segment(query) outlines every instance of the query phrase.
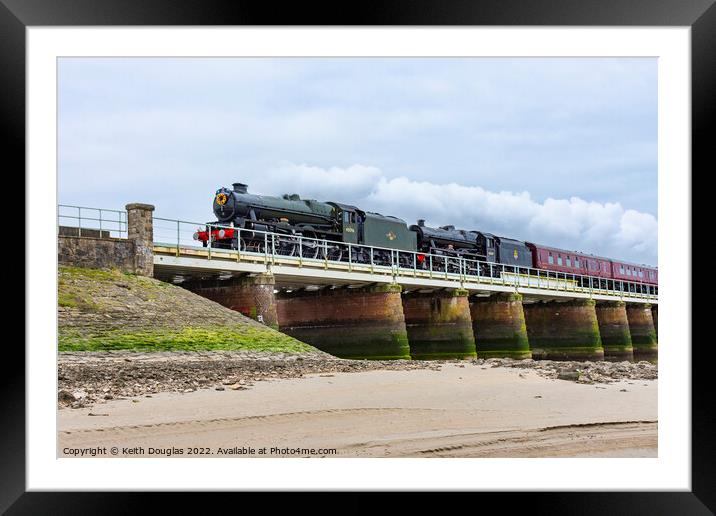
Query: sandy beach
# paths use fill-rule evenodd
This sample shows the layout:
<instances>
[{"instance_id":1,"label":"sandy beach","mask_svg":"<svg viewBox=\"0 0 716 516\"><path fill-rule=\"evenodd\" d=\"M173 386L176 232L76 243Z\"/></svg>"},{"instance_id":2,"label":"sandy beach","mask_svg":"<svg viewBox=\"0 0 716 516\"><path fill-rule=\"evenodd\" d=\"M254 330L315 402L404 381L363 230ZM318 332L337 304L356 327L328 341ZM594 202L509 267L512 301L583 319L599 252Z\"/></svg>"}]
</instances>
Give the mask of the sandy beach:
<instances>
[{"instance_id":1,"label":"sandy beach","mask_svg":"<svg viewBox=\"0 0 716 516\"><path fill-rule=\"evenodd\" d=\"M268 378L247 388L200 388L192 392L161 392L58 411L58 456L85 456L230 457L245 456L296 457L657 457L657 381L648 379L622 379L608 383L582 383L546 377L536 370L450 362L437 367L402 370L376 370L314 373L295 378Z\"/></svg>"}]
</instances>

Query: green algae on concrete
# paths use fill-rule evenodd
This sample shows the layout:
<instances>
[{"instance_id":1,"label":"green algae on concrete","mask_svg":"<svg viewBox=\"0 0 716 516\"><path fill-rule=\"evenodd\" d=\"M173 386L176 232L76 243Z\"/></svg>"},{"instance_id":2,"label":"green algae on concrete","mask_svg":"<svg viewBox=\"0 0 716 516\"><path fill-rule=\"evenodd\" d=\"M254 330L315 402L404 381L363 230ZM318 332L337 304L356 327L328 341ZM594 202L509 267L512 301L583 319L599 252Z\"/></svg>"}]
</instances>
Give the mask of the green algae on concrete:
<instances>
[{"instance_id":1,"label":"green algae on concrete","mask_svg":"<svg viewBox=\"0 0 716 516\"><path fill-rule=\"evenodd\" d=\"M604 360L604 355L594 301L590 299L575 299L562 302L537 302L524 305L524 310L529 340L533 358L538 359L561 360Z\"/></svg>"},{"instance_id":2,"label":"green algae on concrete","mask_svg":"<svg viewBox=\"0 0 716 516\"><path fill-rule=\"evenodd\" d=\"M288 336L275 331L270 333L265 330L238 326L217 328L186 327L179 329L165 329L134 331L112 329L83 335L70 331L60 333L58 351L97 351L126 350L146 352L153 351L258 351L290 353L308 353L316 349Z\"/></svg>"},{"instance_id":3,"label":"green algae on concrete","mask_svg":"<svg viewBox=\"0 0 716 516\"><path fill-rule=\"evenodd\" d=\"M530 349L522 302L522 296L517 293L501 293L486 297L475 297L471 299L470 306L477 356L481 358L502 358L525 359L533 357Z\"/></svg>"},{"instance_id":4,"label":"green algae on concrete","mask_svg":"<svg viewBox=\"0 0 716 516\"><path fill-rule=\"evenodd\" d=\"M386 360L391 359L410 359L410 349L401 300L401 288L397 283L360 288L326 288L316 291L297 291L279 294L277 300L277 313L281 331L332 355L342 358Z\"/></svg>"},{"instance_id":5,"label":"green algae on concrete","mask_svg":"<svg viewBox=\"0 0 716 516\"><path fill-rule=\"evenodd\" d=\"M633 303L628 303L626 309L627 315L634 351L635 359L640 358L649 358L658 355L658 346L655 326L654 325L652 312L650 304Z\"/></svg>"},{"instance_id":6,"label":"green algae on concrete","mask_svg":"<svg viewBox=\"0 0 716 516\"><path fill-rule=\"evenodd\" d=\"M254 321L178 286L118 270L105 270L60 266L58 272L58 351L95 351L118 350L146 351L201 350L248 350L293 353L317 352L315 348Z\"/></svg>"},{"instance_id":7,"label":"green algae on concrete","mask_svg":"<svg viewBox=\"0 0 716 516\"><path fill-rule=\"evenodd\" d=\"M456 359L476 358L476 354L467 291L462 289L447 291L437 291L429 293L409 293L403 295L403 306L411 358L423 360Z\"/></svg>"},{"instance_id":8,"label":"green algae on concrete","mask_svg":"<svg viewBox=\"0 0 716 516\"><path fill-rule=\"evenodd\" d=\"M613 360L633 360L634 356L631 336L627 317L626 304L622 301L609 301L605 302L598 302L595 308L599 325L599 329L605 356L605 358Z\"/></svg>"},{"instance_id":9,"label":"green algae on concrete","mask_svg":"<svg viewBox=\"0 0 716 516\"><path fill-rule=\"evenodd\" d=\"M407 332L388 324L382 325L374 321L370 325L349 324L321 326L282 328L284 332L303 342L306 342L323 351L338 357L348 359L393 360L411 359Z\"/></svg>"}]
</instances>

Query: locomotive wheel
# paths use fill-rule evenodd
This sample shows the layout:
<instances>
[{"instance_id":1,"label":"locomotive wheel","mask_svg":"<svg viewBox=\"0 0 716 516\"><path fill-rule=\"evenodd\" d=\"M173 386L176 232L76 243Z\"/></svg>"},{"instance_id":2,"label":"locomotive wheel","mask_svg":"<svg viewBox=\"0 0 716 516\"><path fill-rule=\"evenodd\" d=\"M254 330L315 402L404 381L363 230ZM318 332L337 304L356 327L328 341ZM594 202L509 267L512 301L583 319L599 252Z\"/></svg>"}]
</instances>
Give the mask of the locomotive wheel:
<instances>
[{"instance_id":1,"label":"locomotive wheel","mask_svg":"<svg viewBox=\"0 0 716 516\"><path fill-rule=\"evenodd\" d=\"M297 242L291 239L281 239L278 243L277 254L285 256L293 256L297 254L298 245Z\"/></svg>"},{"instance_id":2,"label":"locomotive wheel","mask_svg":"<svg viewBox=\"0 0 716 516\"><path fill-rule=\"evenodd\" d=\"M400 253L399 256L399 264L401 268L413 268L414 262L414 258L412 254L404 253Z\"/></svg>"},{"instance_id":3,"label":"locomotive wheel","mask_svg":"<svg viewBox=\"0 0 716 516\"><path fill-rule=\"evenodd\" d=\"M369 263L370 259L368 253L361 249L352 248L350 251L351 253L351 261L354 263L364 264Z\"/></svg>"},{"instance_id":4,"label":"locomotive wheel","mask_svg":"<svg viewBox=\"0 0 716 516\"><path fill-rule=\"evenodd\" d=\"M263 254L265 250L265 246L264 242L254 241L247 244L247 251L256 253Z\"/></svg>"},{"instance_id":5,"label":"locomotive wheel","mask_svg":"<svg viewBox=\"0 0 716 516\"><path fill-rule=\"evenodd\" d=\"M307 258L316 259L318 256L321 249L318 245L309 245L303 244L302 249L302 257Z\"/></svg>"},{"instance_id":6,"label":"locomotive wheel","mask_svg":"<svg viewBox=\"0 0 716 516\"><path fill-rule=\"evenodd\" d=\"M383 251L375 251L373 261L374 265L382 266L386 266L388 267L392 265L391 257L390 253Z\"/></svg>"},{"instance_id":7,"label":"locomotive wheel","mask_svg":"<svg viewBox=\"0 0 716 516\"><path fill-rule=\"evenodd\" d=\"M339 247L334 247L336 248L332 248L328 249L327 258L330 261L341 261L343 256L343 250Z\"/></svg>"},{"instance_id":8,"label":"locomotive wheel","mask_svg":"<svg viewBox=\"0 0 716 516\"><path fill-rule=\"evenodd\" d=\"M448 257L447 262L448 273L455 274L461 273L460 272L460 262L456 259L449 259Z\"/></svg>"}]
</instances>

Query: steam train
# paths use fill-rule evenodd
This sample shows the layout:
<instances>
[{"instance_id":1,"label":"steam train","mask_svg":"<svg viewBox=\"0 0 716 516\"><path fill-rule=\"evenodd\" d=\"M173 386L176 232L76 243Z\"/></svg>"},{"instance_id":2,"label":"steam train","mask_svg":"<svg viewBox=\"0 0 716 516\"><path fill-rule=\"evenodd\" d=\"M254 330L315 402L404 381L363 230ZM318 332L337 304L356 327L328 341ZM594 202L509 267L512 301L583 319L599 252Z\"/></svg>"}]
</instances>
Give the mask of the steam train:
<instances>
[{"instance_id":1,"label":"steam train","mask_svg":"<svg viewBox=\"0 0 716 516\"><path fill-rule=\"evenodd\" d=\"M397 262L400 266L439 270L442 266L451 271L460 266L468 268L463 273L497 276L502 271L518 271L521 267L544 271L548 275L576 275L582 283L584 275L603 288L615 288L623 282L653 286L654 292L658 283L658 268L604 258L499 236L481 231L457 229L451 225L434 228L426 226L423 219L410 226L402 219L366 211L351 205L300 198L297 194L288 194L278 197L249 194L247 184L234 183L231 189L223 187L214 192L213 211L217 219L193 235L195 239L214 248L262 252L267 242L264 235L268 232L280 235L271 242L275 254L302 257L387 265Z\"/></svg>"}]
</instances>

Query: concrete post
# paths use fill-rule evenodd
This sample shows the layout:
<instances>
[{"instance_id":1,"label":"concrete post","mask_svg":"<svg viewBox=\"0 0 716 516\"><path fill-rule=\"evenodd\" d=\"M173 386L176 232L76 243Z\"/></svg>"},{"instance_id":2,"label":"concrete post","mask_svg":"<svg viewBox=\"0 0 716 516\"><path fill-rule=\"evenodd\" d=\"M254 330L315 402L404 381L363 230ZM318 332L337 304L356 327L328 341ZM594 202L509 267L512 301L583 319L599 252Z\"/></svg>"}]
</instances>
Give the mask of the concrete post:
<instances>
[{"instance_id":1,"label":"concrete post","mask_svg":"<svg viewBox=\"0 0 716 516\"><path fill-rule=\"evenodd\" d=\"M609 302L598 302L595 308L599 326L599 330L606 359L619 360L633 360L633 348L625 304L623 301L611 301Z\"/></svg>"},{"instance_id":2,"label":"concrete post","mask_svg":"<svg viewBox=\"0 0 716 516\"><path fill-rule=\"evenodd\" d=\"M521 359L531 358L532 354L530 350L521 294L516 293L503 293L485 297L476 297L471 300L470 306L473 330L475 336L477 355L481 358L496 358L494 357Z\"/></svg>"},{"instance_id":3,"label":"concrete post","mask_svg":"<svg viewBox=\"0 0 716 516\"><path fill-rule=\"evenodd\" d=\"M153 205L136 203L126 204L127 218L127 226L128 240L134 243L135 265L135 272L137 275L153 277L153 212L155 208Z\"/></svg>"},{"instance_id":4,"label":"concrete post","mask_svg":"<svg viewBox=\"0 0 716 516\"><path fill-rule=\"evenodd\" d=\"M463 359L476 357L475 346L467 291L462 288L451 291L440 291L429 293L411 293L403 295L402 302L410 350L410 354L413 359Z\"/></svg>"},{"instance_id":5,"label":"concrete post","mask_svg":"<svg viewBox=\"0 0 716 516\"><path fill-rule=\"evenodd\" d=\"M658 347L655 328L650 304L629 303L626 308L628 321L634 350L634 359L655 357L658 351Z\"/></svg>"},{"instance_id":6,"label":"concrete post","mask_svg":"<svg viewBox=\"0 0 716 516\"><path fill-rule=\"evenodd\" d=\"M278 320L281 331L300 340L341 358L368 359L410 359L410 351L401 298L401 288L397 283L356 289L342 288L335 289L325 288L318 291L303 291L279 294L278 299Z\"/></svg>"},{"instance_id":7,"label":"concrete post","mask_svg":"<svg viewBox=\"0 0 716 516\"><path fill-rule=\"evenodd\" d=\"M182 286L193 292L253 319L263 323L272 328L278 329L278 319L274 292L275 286L274 275L265 273L252 276L240 276L225 280L214 279L210 280L199 280L185 282Z\"/></svg>"},{"instance_id":8,"label":"concrete post","mask_svg":"<svg viewBox=\"0 0 716 516\"><path fill-rule=\"evenodd\" d=\"M540 302L524 305L524 309L528 335L533 358L538 359L563 360L602 360L604 355L595 308L595 302L590 299L576 299L564 302Z\"/></svg>"}]
</instances>

